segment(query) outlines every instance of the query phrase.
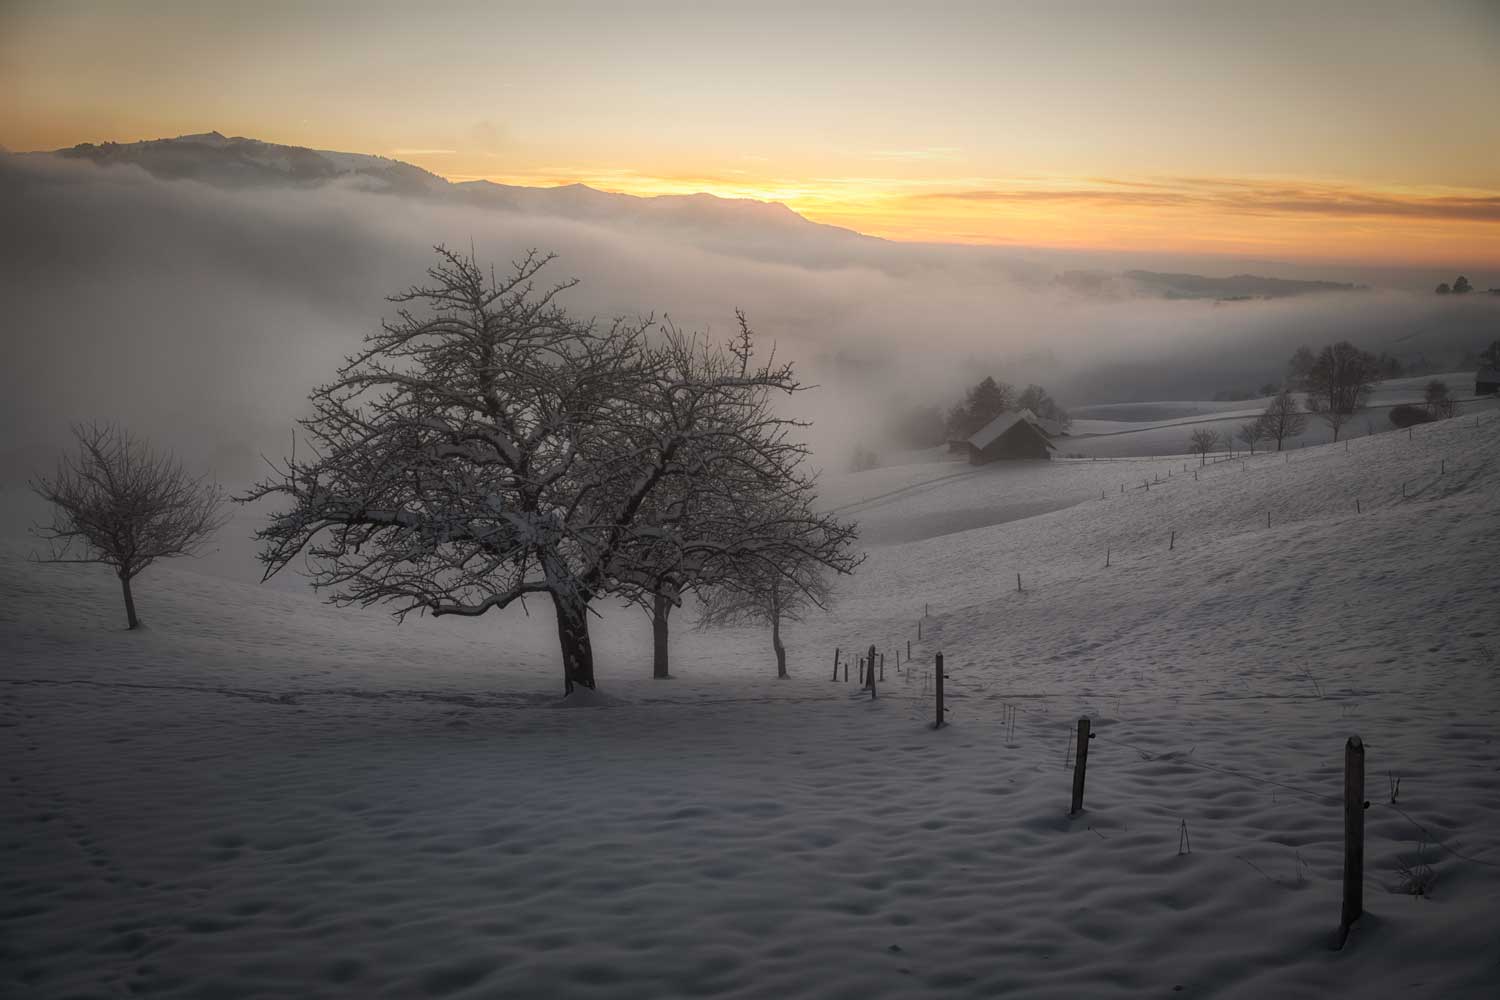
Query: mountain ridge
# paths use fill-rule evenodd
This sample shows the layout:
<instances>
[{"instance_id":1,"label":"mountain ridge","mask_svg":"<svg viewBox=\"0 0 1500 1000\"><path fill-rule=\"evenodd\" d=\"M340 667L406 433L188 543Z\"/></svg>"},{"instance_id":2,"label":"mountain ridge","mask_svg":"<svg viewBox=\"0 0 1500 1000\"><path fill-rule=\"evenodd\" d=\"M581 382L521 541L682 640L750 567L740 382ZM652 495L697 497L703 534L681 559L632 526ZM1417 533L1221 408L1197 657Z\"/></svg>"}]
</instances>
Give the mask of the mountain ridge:
<instances>
[{"instance_id":1,"label":"mountain ridge","mask_svg":"<svg viewBox=\"0 0 1500 1000\"><path fill-rule=\"evenodd\" d=\"M1014 250L928 243L904 243L809 219L781 202L724 197L707 192L645 196L606 191L578 182L550 187L505 184L487 180L453 181L411 163L375 154L353 153L282 144L212 131L130 142L84 142L62 149L14 155L90 162L101 167L134 166L161 180L189 180L224 188L311 187L345 183L371 192L449 200L476 208L608 225L645 225L713 251L768 262L790 262L821 268L873 266L886 270L916 267L912 260L896 262L887 251L900 245L915 254L991 251L992 261L973 257L982 266L1000 266L1000 257ZM1271 278L1242 273L1224 277L1139 269L1107 272L1068 271L1052 277L1052 282L1084 296L1236 300L1364 290L1366 286L1335 282Z\"/></svg>"}]
</instances>

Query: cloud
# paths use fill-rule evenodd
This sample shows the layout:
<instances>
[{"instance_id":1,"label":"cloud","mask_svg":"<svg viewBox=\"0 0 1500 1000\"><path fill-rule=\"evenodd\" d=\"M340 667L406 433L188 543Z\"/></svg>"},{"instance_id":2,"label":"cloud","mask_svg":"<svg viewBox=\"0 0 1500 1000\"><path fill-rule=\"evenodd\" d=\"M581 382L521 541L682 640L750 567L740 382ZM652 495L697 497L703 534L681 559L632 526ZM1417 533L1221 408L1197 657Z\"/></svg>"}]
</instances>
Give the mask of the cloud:
<instances>
[{"instance_id":1,"label":"cloud","mask_svg":"<svg viewBox=\"0 0 1500 1000\"><path fill-rule=\"evenodd\" d=\"M1399 218L1491 223L1500 222L1500 195L1483 192L1438 194L1406 193L1339 185L1291 185L1245 180L1188 178L1173 182L1158 183L1100 179L1091 187L993 187L919 193L908 196L909 201L948 201L1021 205L1055 203L1093 205L1123 208L1179 208L1261 216L1304 215L1334 217Z\"/></svg>"},{"instance_id":2,"label":"cloud","mask_svg":"<svg viewBox=\"0 0 1500 1000\"><path fill-rule=\"evenodd\" d=\"M1418 329L1431 330L1435 297L1377 293L1234 305L1149 300L1117 276L1126 267L1234 273L1248 263L890 243L803 223L782 208L690 198L664 205L670 213L573 218L480 208L451 199L380 194L344 186L222 189L195 182L157 180L134 168L11 156L0 161L0 279L5 359L0 368L0 481L26 477L34 458L65 442L70 421L113 417L232 482L258 474L261 454L284 453L308 395L392 308L384 297L421 279L436 242L468 248L500 266L532 246L558 251L552 277L582 279L564 303L582 316L669 314L683 328L728 332L740 307L763 338L821 388L800 400L822 463L842 467L855 441L868 440L898 406L946 403L982 374L1046 384L1064 403L1183 397L1274 378L1295 345L1349 336L1377 350ZM1061 271L1100 268L1104 281L1059 282Z\"/></svg>"}]
</instances>

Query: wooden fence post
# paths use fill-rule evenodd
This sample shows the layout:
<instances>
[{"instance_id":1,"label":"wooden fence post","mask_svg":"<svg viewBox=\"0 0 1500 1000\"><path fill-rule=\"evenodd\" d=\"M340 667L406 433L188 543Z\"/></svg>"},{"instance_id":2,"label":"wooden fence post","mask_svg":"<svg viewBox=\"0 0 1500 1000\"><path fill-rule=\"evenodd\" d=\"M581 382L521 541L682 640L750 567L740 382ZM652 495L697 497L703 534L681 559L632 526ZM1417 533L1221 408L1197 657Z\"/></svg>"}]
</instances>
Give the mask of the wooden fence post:
<instances>
[{"instance_id":1,"label":"wooden fence post","mask_svg":"<svg viewBox=\"0 0 1500 1000\"><path fill-rule=\"evenodd\" d=\"M934 728L941 728L944 724L945 711L944 706L943 685L944 677L943 656L940 651L935 657L935 681L936 703L936 720Z\"/></svg>"},{"instance_id":2,"label":"wooden fence post","mask_svg":"<svg viewBox=\"0 0 1500 1000\"><path fill-rule=\"evenodd\" d=\"M911 641L907 640L906 648L907 652L908 661L908 665L910 664L911 656Z\"/></svg>"},{"instance_id":3,"label":"wooden fence post","mask_svg":"<svg viewBox=\"0 0 1500 1000\"><path fill-rule=\"evenodd\" d=\"M883 652L879 654L879 679L882 683L884 680L884 654Z\"/></svg>"},{"instance_id":4,"label":"wooden fence post","mask_svg":"<svg viewBox=\"0 0 1500 1000\"><path fill-rule=\"evenodd\" d=\"M1021 578L1021 574L1018 572L1016 577L1017 581L1017 592L1022 592Z\"/></svg>"},{"instance_id":5,"label":"wooden fence post","mask_svg":"<svg viewBox=\"0 0 1500 1000\"><path fill-rule=\"evenodd\" d=\"M1170 532L1169 551L1175 550L1175 529Z\"/></svg>"},{"instance_id":6,"label":"wooden fence post","mask_svg":"<svg viewBox=\"0 0 1500 1000\"><path fill-rule=\"evenodd\" d=\"M1344 815L1345 823L1343 881L1343 894L1340 926L1335 939L1335 950L1343 949L1350 927L1362 915L1364 838L1364 811L1368 804L1364 798L1364 750L1361 738L1356 735L1347 739L1345 753Z\"/></svg>"},{"instance_id":7,"label":"wooden fence post","mask_svg":"<svg viewBox=\"0 0 1500 1000\"><path fill-rule=\"evenodd\" d=\"M876 649L873 644L869 647L866 659L867 663L867 685L871 693L872 699L878 697L876 683Z\"/></svg>"},{"instance_id":8,"label":"wooden fence post","mask_svg":"<svg viewBox=\"0 0 1500 1000\"><path fill-rule=\"evenodd\" d=\"M833 671L833 681L838 681L839 670L840 648L836 647Z\"/></svg>"},{"instance_id":9,"label":"wooden fence post","mask_svg":"<svg viewBox=\"0 0 1500 1000\"><path fill-rule=\"evenodd\" d=\"M918 634L917 637L918 641L922 641L922 623L923 622L919 621L917 630Z\"/></svg>"},{"instance_id":10,"label":"wooden fence post","mask_svg":"<svg viewBox=\"0 0 1500 1000\"><path fill-rule=\"evenodd\" d=\"M849 683L849 673L848 668L849 664L847 660L844 663L844 676L843 678L845 683Z\"/></svg>"},{"instance_id":11,"label":"wooden fence post","mask_svg":"<svg viewBox=\"0 0 1500 1000\"><path fill-rule=\"evenodd\" d=\"M1091 723L1088 717L1081 717L1077 724L1077 740L1070 815L1075 815L1082 810L1085 782L1088 745L1093 736L1090 730Z\"/></svg>"}]
</instances>

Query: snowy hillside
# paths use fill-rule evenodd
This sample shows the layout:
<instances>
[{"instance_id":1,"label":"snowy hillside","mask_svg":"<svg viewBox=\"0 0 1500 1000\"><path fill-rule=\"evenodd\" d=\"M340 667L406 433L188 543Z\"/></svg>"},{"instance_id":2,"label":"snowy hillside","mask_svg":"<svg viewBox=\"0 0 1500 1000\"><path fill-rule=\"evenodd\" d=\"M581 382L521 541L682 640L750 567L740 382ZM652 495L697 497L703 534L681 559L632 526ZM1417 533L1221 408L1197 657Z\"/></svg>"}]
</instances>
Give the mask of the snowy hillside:
<instances>
[{"instance_id":1,"label":"snowy hillside","mask_svg":"<svg viewBox=\"0 0 1500 1000\"><path fill-rule=\"evenodd\" d=\"M837 589L833 613L788 631L792 680L776 682L768 635L752 630L693 632L674 618L673 681L650 681L649 628L639 613L606 608L595 628L601 691L564 705L549 607L471 621L389 618L163 564L137 582L144 632L123 632L114 579L86 568L34 566L12 545L0 563L0 833L6 859L0 925L0 993L8 996L875 997L957 996L1482 997L1494 990L1500 860L1500 416L1472 414L1436 425L1192 470L1182 458L1028 463L978 469L940 460L830 479L824 499L863 523L870 559ZM1342 953L1326 948L1340 905L1342 746L1352 732L1368 745L1365 915ZM834 655L876 644L887 656L878 701L831 675ZM1069 819L1068 739L1080 713L1093 720L1085 813ZM940 649L948 661L951 725L934 731L927 679Z\"/></svg>"},{"instance_id":2,"label":"snowy hillside","mask_svg":"<svg viewBox=\"0 0 1500 1000\"><path fill-rule=\"evenodd\" d=\"M1171 402L1090 406L1081 410L1093 416L1073 420L1070 437L1058 440L1059 448L1065 454L1088 457L1122 457L1181 454L1187 451L1190 433L1202 427L1216 431L1220 437L1219 450L1225 451L1231 443L1236 452L1246 446L1234 435L1263 412L1270 398L1231 402ZM1435 380L1445 382L1462 415L1470 419L1500 409L1500 396L1474 397L1474 372L1466 371L1388 380L1376 383L1366 407L1342 428L1339 441L1392 431L1388 411L1400 404L1422 404L1426 384ZM1288 450L1332 442L1332 431L1317 415L1307 413L1306 430L1283 443Z\"/></svg>"}]
</instances>

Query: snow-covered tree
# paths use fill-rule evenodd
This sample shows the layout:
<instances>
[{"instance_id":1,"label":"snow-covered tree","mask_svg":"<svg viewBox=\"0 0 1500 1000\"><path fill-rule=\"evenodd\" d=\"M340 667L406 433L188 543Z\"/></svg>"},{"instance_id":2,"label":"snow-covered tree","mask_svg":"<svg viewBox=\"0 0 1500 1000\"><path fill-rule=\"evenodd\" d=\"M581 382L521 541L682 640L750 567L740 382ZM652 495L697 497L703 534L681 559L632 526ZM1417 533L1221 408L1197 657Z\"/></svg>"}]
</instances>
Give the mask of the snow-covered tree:
<instances>
[{"instance_id":1,"label":"snow-covered tree","mask_svg":"<svg viewBox=\"0 0 1500 1000\"><path fill-rule=\"evenodd\" d=\"M972 435L1002 413L1009 411L1014 406L1015 390L1010 384L996 381L993 377L986 377L966 392L965 401L951 410L947 420L949 437L962 438Z\"/></svg>"},{"instance_id":2,"label":"snow-covered tree","mask_svg":"<svg viewBox=\"0 0 1500 1000\"><path fill-rule=\"evenodd\" d=\"M1035 384L1029 384L1020 394L1016 403L1017 409L1029 409L1039 417L1056 423L1065 430L1070 426L1072 421L1067 411L1057 404L1044 388Z\"/></svg>"},{"instance_id":3,"label":"snow-covered tree","mask_svg":"<svg viewBox=\"0 0 1500 1000\"><path fill-rule=\"evenodd\" d=\"M1192 432L1190 436L1190 452L1200 454L1200 465L1206 464L1206 454L1217 446L1220 438L1218 433L1212 429L1200 428Z\"/></svg>"},{"instance_id":4,"label":"snow-covered tree","mask_svg":"<svg viewBox=\"0 0 1500 1000\"><path fill-rule=\"evenodd\" d=\"M1267 436L1265 424L1261 417L1241 425L1237 432L1237 437L1248 445L1251 455L1255 453L1255 445Z\"/></svg>"},{"instance_id":5,"label":"snow-covered tree","mask_svg":"<svg viewBox=\"0 0 1500 1000\"><path fill-rule=\"evenodd\" d=\"M1264 438L1276 441L1276 451L1281 451L1285 438L1298 436L1306 429L1306 417L1297 400L1290 390L1283 389L1272 398L1259 419L1265 430Z\"/></svg>"},{"instance_id":6,"label":"snow-covered tree","mask_svg":"<svg viewBox=\"0 0 1500 1000\"><path fill-rule=\"evenodd\" d=\"M771 629L773 649L776 657L778 678L787 678L786 651L781 632L783 622L800 622L811 610L826 610L829 602L829 584L822 565L812 559L782 559L777 561L752 559L744 563L738 576L716 587L705 589L697 627L768 625Z\"/></svg>"},{"instance_id":7,"label":"snow-covered tree","mask_svg":"<svg viewBox=\"0 0 1500 1000\"><path fill-rule=\"evenodd\" d=\"M1378 359L1347 341L1323 347L1304 381L1308 410L1319 415L1333 432L1334 441L1338 440L1341 429L1366 402L1378 377Z\"/></svg>"},{"instance_id":8,"label":"snow-covered tree","mask_svg":"<svg viewBox=\"0 0 1500 1000\"><path fill-rule=\"evenodd\" d=\"M649 497L639 516L640 527L611 570L627 596L649 610L653 624L653 676L669 677L669 616L686 594L735 584L747 574L786 564L818 566L836 573L849 573L861 560L851 552L857 528L829 514L814 512L815 480L803 467L808 453L798 434L806 423L776 414L772 390L796 391L790 366L755 366L753 335L742 313L737 313L738 333L729 345L715 345L669 328L655 352L666 378L650 405L655 409L650 421L663 433L687 433L677 468ZM757 376L757 372L776 374L779 385Z\"/></svg>"},{"instance_id":9,"label":"snow-covered tree","mask_svg":"<svg viewBox=\"0 0 1500 1000\"><path fill-rule=\"evenodd\" d=\"M53 506L52 523L36 527L35 534L51 543L48 553L35 556L39 562L96 563L111 566L120 581L129 629L139 627L131 586L132 579L158 559L195 554L204 542L228 520L222 513L224 496L216 484L189 475L170 453L159 453L115 424L94 422L73 427L77 453L62 457L53 478L42 477L30 487Z\"/></svg>"},{"instance_id":10,"label":"snow-covered tree","mask_svg":"<svg viewBox=\"0 0 1500 1000\"><path fill-rule=\"evenodd\" d=\"M762 366L720 376L672 367L672 354L648 343L649 320L598 325L573 319L556 302L571 281L540 291L534 282L551 257L530 252L500 279L469 257L440 247L428 281L392 298L402 307L311 399L314 415L300 423L315 448L308 460L294 456L245 498L279 497L292 502L258 533L268 577L304 553L316 587L328 589L335 604L392 603L396 613L475 616L538 596L549 599L555 610L566 690L596 684L588 624L589 604L603 594L635 592L641 585L642 562L678 545L656 496L721 454L754 445L698 417L723 412L723 400L749 387L788 392L798 389L789 367ZM683 513L683 531L693 529L692 513Z\"/></svg>"}]
</instances>

